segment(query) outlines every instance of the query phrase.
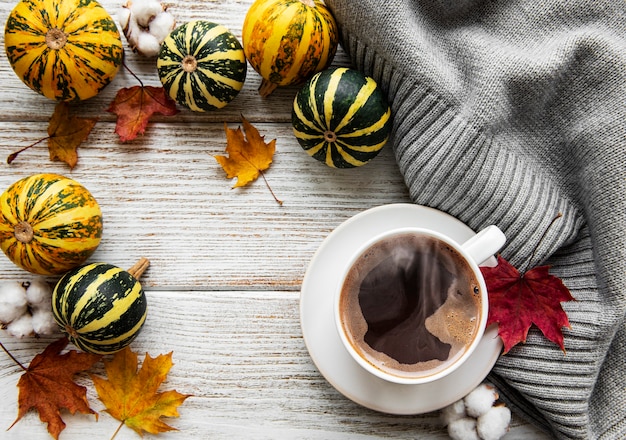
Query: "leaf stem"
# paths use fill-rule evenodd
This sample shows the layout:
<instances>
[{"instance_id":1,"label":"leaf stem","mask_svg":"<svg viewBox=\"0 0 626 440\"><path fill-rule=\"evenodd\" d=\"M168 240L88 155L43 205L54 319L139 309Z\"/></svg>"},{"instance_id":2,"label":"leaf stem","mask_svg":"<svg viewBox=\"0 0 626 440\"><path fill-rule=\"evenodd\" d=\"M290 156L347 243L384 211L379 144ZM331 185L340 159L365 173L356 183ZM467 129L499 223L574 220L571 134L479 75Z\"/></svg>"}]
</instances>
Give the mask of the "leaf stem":
<instances>
[{"instance_id":1,"label":"leaf stem","mask_svg":"<svg viewBox=\"0 0 626 440\"><path fill-rule=\"evenodd\" d=\"M138 81L142 88L144 87L144 85L140 78L126 65L125 61L122 61L122 64L127 71Z\"/></svg>"},{"instance_id":2,"label":"leaf stem","mask_svg":"<svg viewBox=\"0 0 626 440\"><path fill-rule=\"evenodd\" d=\"M124 421L121 421L113 435L110 440L114 440L124 424Z\"/></svg>"},{"instance_id":3,"label":"leaf stem","mask_svg":"<svg viewBox=\"0 0 626 440\"><path fill-rule=\"evenodd\" d=\"M0 340L0 346L2 349L22 370L27 371L27 368L12 355L9 351L3 344Z\"/></svg>"},{"instance_id":4,"label":"leaf stem","mask_svg":"<svg viewBox=\"0 0 626 440\"><path fill-rule=\"evenodd\" d=\"M50 139L50 136L46 136L27 146L22 148L19 150L10 154L7 159L7 164L11 164L17 157L19 154L28 149L37 145L45 140Z\"/></svg>"},{"instance_id":5,"label":"leaf stem","mask_svg":"<svg viewBox=\"0 0 626 440\"><path fill-rule=\"evenodd\" d=\"M558 212L557 214L552 220L548 226L544 231L542 235L534 249L527 263L527 265L525 269L521 274L522 276L528 271L529 267L535 256L539 246L542 243L546 236L548 231L554 224L557 220L563 216L562 212Z\"/></svg>"},{"instance_id":6,"label":"leaf stem","mask_svg":"<svg viewBox=\"0 0 626 440\"><path fill-rule=\"evenodd\" d=\"M283 201L278 199L273 191L266 178L263 172L259 170L260 174L265 182L265 183L271 194L277 203L281 206L283 205Z\"/></svg>"}]
</instances>

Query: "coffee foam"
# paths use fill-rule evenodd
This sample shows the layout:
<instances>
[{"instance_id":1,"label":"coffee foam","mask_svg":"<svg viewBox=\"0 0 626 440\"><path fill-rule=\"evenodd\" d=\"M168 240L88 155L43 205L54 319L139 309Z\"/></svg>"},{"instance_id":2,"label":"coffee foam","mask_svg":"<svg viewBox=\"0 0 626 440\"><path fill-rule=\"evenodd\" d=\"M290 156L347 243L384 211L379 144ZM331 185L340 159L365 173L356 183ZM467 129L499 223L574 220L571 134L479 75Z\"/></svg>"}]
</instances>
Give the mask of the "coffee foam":
<instances>
[{"instance_id":1,"label":"coffee foam","mask_svg":"<svg viewBox=\"0 0 626 440\"><path fill-rule=\"evenodd\" d=\"M479 285L471 268L459 253L440 240L429 236L410 234L404 234L378 242L365 251L356 261L345 278L340 299L340 307L344 328L354 349L364 358L378 369L405 377L430 375L454 363L465 351L475 338L480 320L481 303L480 294L475 292ZM384 322L403 312L398 309L400 303L406 306L406 301L396 300L385 302L387 294L396 290L394 286L389 287L395 280L385 280L384 265L391 265L390 261L406 270L418 270L420 278L432 283L431 277L424 277L424 273L435 272L443 275L434 281L434 290L450 275L452 280L444 291L427 299L421 299L414 312L418 314L428 314L410 322L402 322L378 337L383 345L395 339L400 339L402 343L415 344L409 349L401 344L388 350L401 355L412 350L418 353L423 349L435 353L442 352L444 346L449 346L445 358L420 359L416 361L402 362L367 343L369 326L359 301L360 292L364 281L386 292L379 307L374 305L375 317L369 320ZM428 337L423 337L418 341L407 341L406 334L426 332ZM438 347L414 347L428 343ZM423 323L418 329L415 322ZM416 268L416 264L424 266ZM367 314L372 315L371 309Z\"/></svg>"}]
</instances>

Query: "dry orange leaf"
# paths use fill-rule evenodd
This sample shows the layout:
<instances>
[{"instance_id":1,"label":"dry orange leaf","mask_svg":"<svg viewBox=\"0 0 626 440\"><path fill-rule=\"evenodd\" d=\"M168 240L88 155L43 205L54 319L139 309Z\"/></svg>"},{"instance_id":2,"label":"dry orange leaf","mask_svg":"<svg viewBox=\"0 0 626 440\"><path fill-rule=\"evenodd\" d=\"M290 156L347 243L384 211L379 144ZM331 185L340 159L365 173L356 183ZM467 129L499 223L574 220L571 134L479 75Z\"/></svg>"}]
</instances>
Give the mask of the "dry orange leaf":
<instances>
[{"instance_id":1,"label":"dry orange leaf","mask_svg":"<svg viewBox=\"0 0 626 440\"><path fill-rule=\"evenodd\" d=\"M264 143L264 137L260 135L257 129L242 116L243 132L239 126L237 129L229 129L225 123L226 138L227 142L226 152L230 156L214 156L226 173L228 178L232 178L237 177L237 181L234 187L239 187L244 186L256 179L260 175L262 171L268 169L272 162L276 140L273 140L268 143Z\"/></svg>"},{"instance_id":2,"label":"dry orange leaf","mask_svg":"<svg viewBox=\"0 0 626 440\"><path fill-rule=\"evenodd\" d=\"M175 101L171 99L162 87L145 86L141 85L128 88L123 88L118 91L113 101L107 111L117 114L116 132L122 142L124 142L135 139L138 134L143 134L152 115L158 113L167 116L171 116L178 113Z\"/></svg>"},{"instance_id":3,"label":"dry orange leaf","mask_svg":"<svg viewBox=\"0 0 626 440\"><path fill-rule=\"evenodd\" d=\"M10 164L16 159L19 154L45 140L48 140L48 146L50 159L64 162L72 168L77 164L78 158L77 149L88 136L98 120L97 118L87 118L74 116L70 114L70 109L68 104L64 102L59 102L56 106L47 128L48 136L37 141L9 155L6 162Z\"/></svg>"},{"instance_id":4,"label":"dry orange leaf","mask_svg":"<svg viewBox=\"0 0 626 440\"><path fill-rule=\"evenodd\" d=\"M137 371L138 366L137 355L128 347L116 353L111 361L104 361L105 369L108 380L95 375L91 376L100 399L104 404L108 413L121 422L119 429L124 424L143 436L144 432L155 434L176 429L163 422L160 417L179 417L177 409L190 395L184 395L174 391L158 392L159 387L165 379L173 364L171 359L172 353L151 358L147 353L140 369Z\"/></svg>"},{"instance_id":5,"label":"dry orange leaf","mask_svg":"<svg viewBox=\"0 0 626 440\"><path fill-rule=\"evenodd\" d=\"M242 187L255 180L260 175L263 177L275 200L282 205L282 201L278 200L267 183L263 171L269 168L272 162L275 151L275 139L267 143L264 140L264 136L260 135L258 130L241 115L243 126L243 132L239 126L237 129L229 129L225 122L225 130L227 143L226 150L228 157L219 155L214 157L225 171L228 179L236 177L237 181L233 187Z\"/></svg>"},{"instance_id":6,"label":"dry orange leaf","mask_svg":"<svg viewBox=\"0 0 626 440\"><path fill-rule=\"evenodd\" d=\"M30 410L34 408L38 411L41 421L48 424L48 432L57 440L60 433L66 426L60 415L60 409L66 409L71 413L96 414L89 406L86 396L86 388L75 383L72 378L76 373L88 370L102 358L98 355L70 351L64 354L59 354L68 344L66 337L50 344L42 353L35 356L26 370L19 380L17 385L19 389L18 404L18 416L12 426L16 423Z\"/></svg>"},{"instance_id":7,"label":"dry orange leaf","mask_svg":"<svg viewBox=\"0 0 626 440\"><path fill-rule=\"evenodd\" d=\"M77 149L88 136L96 123L98 118L87 118L70 115L69 107L64 101L56 105L48 127L48 146L51 160L56 160L64 162L72 168L76 165L78 160Z\"/></svg>"}]
</instances>

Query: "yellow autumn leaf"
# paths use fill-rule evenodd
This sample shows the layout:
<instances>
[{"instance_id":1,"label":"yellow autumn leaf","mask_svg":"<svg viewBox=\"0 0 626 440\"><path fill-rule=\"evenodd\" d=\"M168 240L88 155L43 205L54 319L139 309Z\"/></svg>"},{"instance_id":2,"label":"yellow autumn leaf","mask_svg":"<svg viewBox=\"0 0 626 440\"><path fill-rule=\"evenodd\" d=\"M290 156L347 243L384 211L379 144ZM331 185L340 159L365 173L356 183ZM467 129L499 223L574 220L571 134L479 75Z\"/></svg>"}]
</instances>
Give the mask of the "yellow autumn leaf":
<instances>
[{"instance_id":1,"label":"yellow autumn leaf","mask_svg":"<svg viewBox=\"0 0 626 440\"><path fill-rule=\"evenodd\" d=\"M258 130L242 116L243 132L239 126L237 129L229 129L225 123L225 128L227 143L226 152L229 156L214 156L226 173L228 178L232 178L237 177L237 181L234 187L239 187L244 186L257 178L261 173L269 167L272 161L275 150L276 139L265 144L264 137L260 135Z\"/></svg>"},{"instance_id":2,"label":"yellow autumn leaf","mask_svg":"<svg viewBox=\"0 0 626 440\"><path fill-rule=\"evenodd\" d=\"M172 366L172 353L151 358L147 353L139 371L138 366L137 355L128 347L116 353L112 360L104 362L107 379L91 374L99 398L105 406L108 413L121 422L120 427L124 424L141 435L145 432L152 434L175 430L160 419L163 417L179 417L177 409L190 395L179 394L176 390L157 392L160 386L166 378Z\"/></svg>"}]
</instances>

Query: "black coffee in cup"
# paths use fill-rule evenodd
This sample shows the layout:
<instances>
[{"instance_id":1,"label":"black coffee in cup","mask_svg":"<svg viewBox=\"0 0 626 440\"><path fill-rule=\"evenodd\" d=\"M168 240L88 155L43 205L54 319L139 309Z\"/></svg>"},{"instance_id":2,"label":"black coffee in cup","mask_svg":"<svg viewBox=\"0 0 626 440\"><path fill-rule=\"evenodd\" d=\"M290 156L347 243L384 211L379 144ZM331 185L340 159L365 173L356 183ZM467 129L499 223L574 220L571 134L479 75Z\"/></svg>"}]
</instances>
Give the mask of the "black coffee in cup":
<instances>
[{"instance_id":1,"label":"black coffee in cup","mask_svg":"<svg viewBox=\"0 0 626 440\"><path fill-rule=\"evenodd\" d=\"M356 260L347 274L342 287L340 299L340 316L345 333L358 354L381 371L404 377L421 377L436 373L454 363L472 343L479 332L482 305L480 285L471 267L459 252L440 239L425 234L411 233L402 233L382 239L365 250Z\"/></svg>"}]
</instances>

